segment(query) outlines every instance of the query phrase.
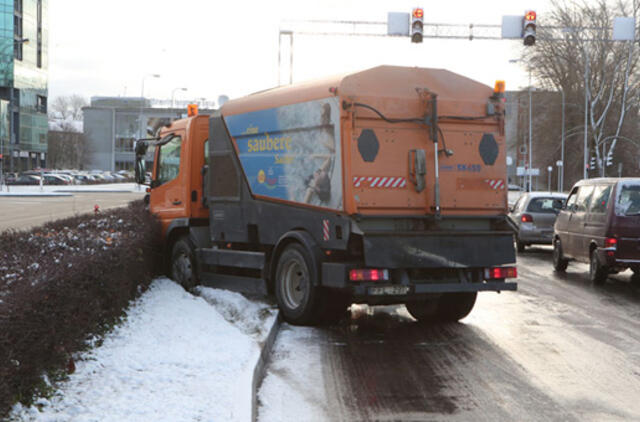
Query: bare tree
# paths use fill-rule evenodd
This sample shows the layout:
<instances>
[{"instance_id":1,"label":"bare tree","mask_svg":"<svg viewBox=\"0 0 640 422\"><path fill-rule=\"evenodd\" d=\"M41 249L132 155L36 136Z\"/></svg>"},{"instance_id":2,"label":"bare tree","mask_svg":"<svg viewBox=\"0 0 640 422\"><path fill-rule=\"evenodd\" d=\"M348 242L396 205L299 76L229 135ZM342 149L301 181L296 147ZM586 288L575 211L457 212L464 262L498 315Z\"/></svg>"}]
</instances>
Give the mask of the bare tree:
<instances>
[{"instance_id":1,"label":"bare tree","mask_svg":"<svg viewBox=\"0 0 640 422\"><path fill-rule=\"evenodd\" d=\"M88 101L83 97L76 94L68 96L60 96L55 98L49 106L49 110L50 118L62 120L66 121L70 120L75 121L82 121L82 108L88 105Z\"/></svg>"},{"instance_id":2,"label":"bare tree","mask_svg":"<svg viewBox=\"0 0 640 422\"><path fill-rule=\"evenodd\" d=\"M610 38L613 16L637 16L638 4L620 0L613 4L603 0L596 2L574 2L557 4L549 16L545 16L545 27L565 28L561 31L555 29L541 30L541 39L536 43L536 47L525 51L522 58L527 62L537 80L546 89L563 91L570 107L566 116L570 127L578 127L583 119L585 93L587 102L588 130L591 150L595 152L600 169L605 162L598 147L606 140L613 139L609 152L614 152L617 137L625 135L633 138L637 124L637 112L640 95L640 78L638 74L638 64L640 55L632 42L611 42ZM581 148L578 136L567 143L568 152L578 152ZM565 38L560 41L544 40L544 35ZM575 169L579 167L574 159Z\"/></svg>"}]
</instances>

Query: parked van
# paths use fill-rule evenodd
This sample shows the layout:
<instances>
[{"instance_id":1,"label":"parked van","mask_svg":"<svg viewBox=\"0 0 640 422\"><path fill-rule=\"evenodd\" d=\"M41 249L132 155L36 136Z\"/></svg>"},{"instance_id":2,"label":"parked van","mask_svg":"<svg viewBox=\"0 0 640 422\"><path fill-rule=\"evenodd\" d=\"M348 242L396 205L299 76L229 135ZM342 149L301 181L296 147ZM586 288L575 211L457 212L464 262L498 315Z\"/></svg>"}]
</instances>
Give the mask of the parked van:
<instances>
[{"instance_id":1,"label":"parked van","mask_svg":"<svg viewBox=\"0 0 640 422\"><path fill-rule=\"evenodd\" d=\"M634 271L633 280L640 281L640 178L600 178L579 181L572 189L556 220L553 241L554 248L553 257L554 268L558 271L565 271L570 259L590 263L589 279L595 284L603 284L609 274L617 273L630 267Z\"/></svg>"}]
</instances>

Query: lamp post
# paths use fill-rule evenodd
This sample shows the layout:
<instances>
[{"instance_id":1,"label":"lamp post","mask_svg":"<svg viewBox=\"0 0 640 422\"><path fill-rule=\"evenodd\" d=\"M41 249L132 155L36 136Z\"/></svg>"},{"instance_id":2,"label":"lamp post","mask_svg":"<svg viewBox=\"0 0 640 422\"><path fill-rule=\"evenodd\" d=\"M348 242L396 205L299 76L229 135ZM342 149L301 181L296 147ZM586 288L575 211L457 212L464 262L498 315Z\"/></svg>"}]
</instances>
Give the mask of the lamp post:
<instances>
[{"instance_id":1,"label":"lamp post","mask_svg":"<svg viewBox=\"0 0 640 422\"><path fill-rule=\"evenodd\" d=\"M144 128L143 119L144 96L144 87L145 79L149 78L150 77L156 78L160 78L160 74L147 74L142 78L141 89L141 101L139 115L139 119L140 139L142 139L146 137L146 136Z\"/></svg>"},{"instance_id":2,"label":"lamp post","mask_svg":"<svg viewBox=\"0 0 640 422\"><path fill-rule=\"evenodd\" d=\"M562 100L562 120L561 151L561 157L560 161L561 163L559 171L559 184L558 191L563 193L564 189L564 171L565 149L565 93L564 89L561 90Z\"/></svg>"},{"instance_id":3,"label":"lamp post","mask_svg":"<svg viewBox=\"0 0 640 422\"><path fill-rule=\"evenodd\" d=\"M175 108L175 95L176 91L187 91L187 88L176 88L172 90L171 103L171 107L174 108Z\"/></svg>"}]
</instances>

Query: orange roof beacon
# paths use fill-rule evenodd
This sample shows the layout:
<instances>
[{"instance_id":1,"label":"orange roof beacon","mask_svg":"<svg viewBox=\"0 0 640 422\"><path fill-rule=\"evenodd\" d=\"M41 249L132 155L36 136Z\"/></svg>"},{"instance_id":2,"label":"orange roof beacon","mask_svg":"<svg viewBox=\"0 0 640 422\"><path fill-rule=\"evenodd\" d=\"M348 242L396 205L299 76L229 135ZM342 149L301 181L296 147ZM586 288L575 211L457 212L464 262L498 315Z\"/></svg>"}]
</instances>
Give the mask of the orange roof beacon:
<instances>
[{"instance_id":1,"label":"orange roof beacon","mask_svg":"<svg viewBox=\"0 0 640 422\"><path fill-rule=\"evenodd\" d=\"M197 283L240 286L252 280L274 294L285 319L293 324L311 324L340 316L350 303L386 304L403 303L417 320L453 321L465 317L473 308L478 291L516 290L516 283L505 280L516 276L513 234L507 220L507 194L504 125L503 81L492 88L446 70L381 66L369 70L271 89L227 102L211 116L197 115L171 123L152 141L139 140L136 150L139 181L144 181L144 158L148 145L156 145L148 200L150 211L162 221L171 276L187 288Z\"/></svg>"}]
</instances>

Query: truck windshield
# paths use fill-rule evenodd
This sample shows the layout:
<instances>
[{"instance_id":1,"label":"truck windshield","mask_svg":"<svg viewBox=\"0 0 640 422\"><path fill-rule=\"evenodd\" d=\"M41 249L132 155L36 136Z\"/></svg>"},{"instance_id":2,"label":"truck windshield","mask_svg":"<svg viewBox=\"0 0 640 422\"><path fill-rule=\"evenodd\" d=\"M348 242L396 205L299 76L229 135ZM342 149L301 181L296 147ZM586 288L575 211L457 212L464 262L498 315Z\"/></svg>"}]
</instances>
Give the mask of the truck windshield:
<instances>
[{"instance_id":1,"label":"truck windshield","mask_svg":"<svg viewBox=\"0 0 640 422\"><path fill-rule=\"evenodd\" d=\"M174 136L166 143L159 146L157 170L157 181L158 185L166 183L174 179L178 176L180 166L181 146L182 140L181 136Z\"/></svg>"}]
</instances>

